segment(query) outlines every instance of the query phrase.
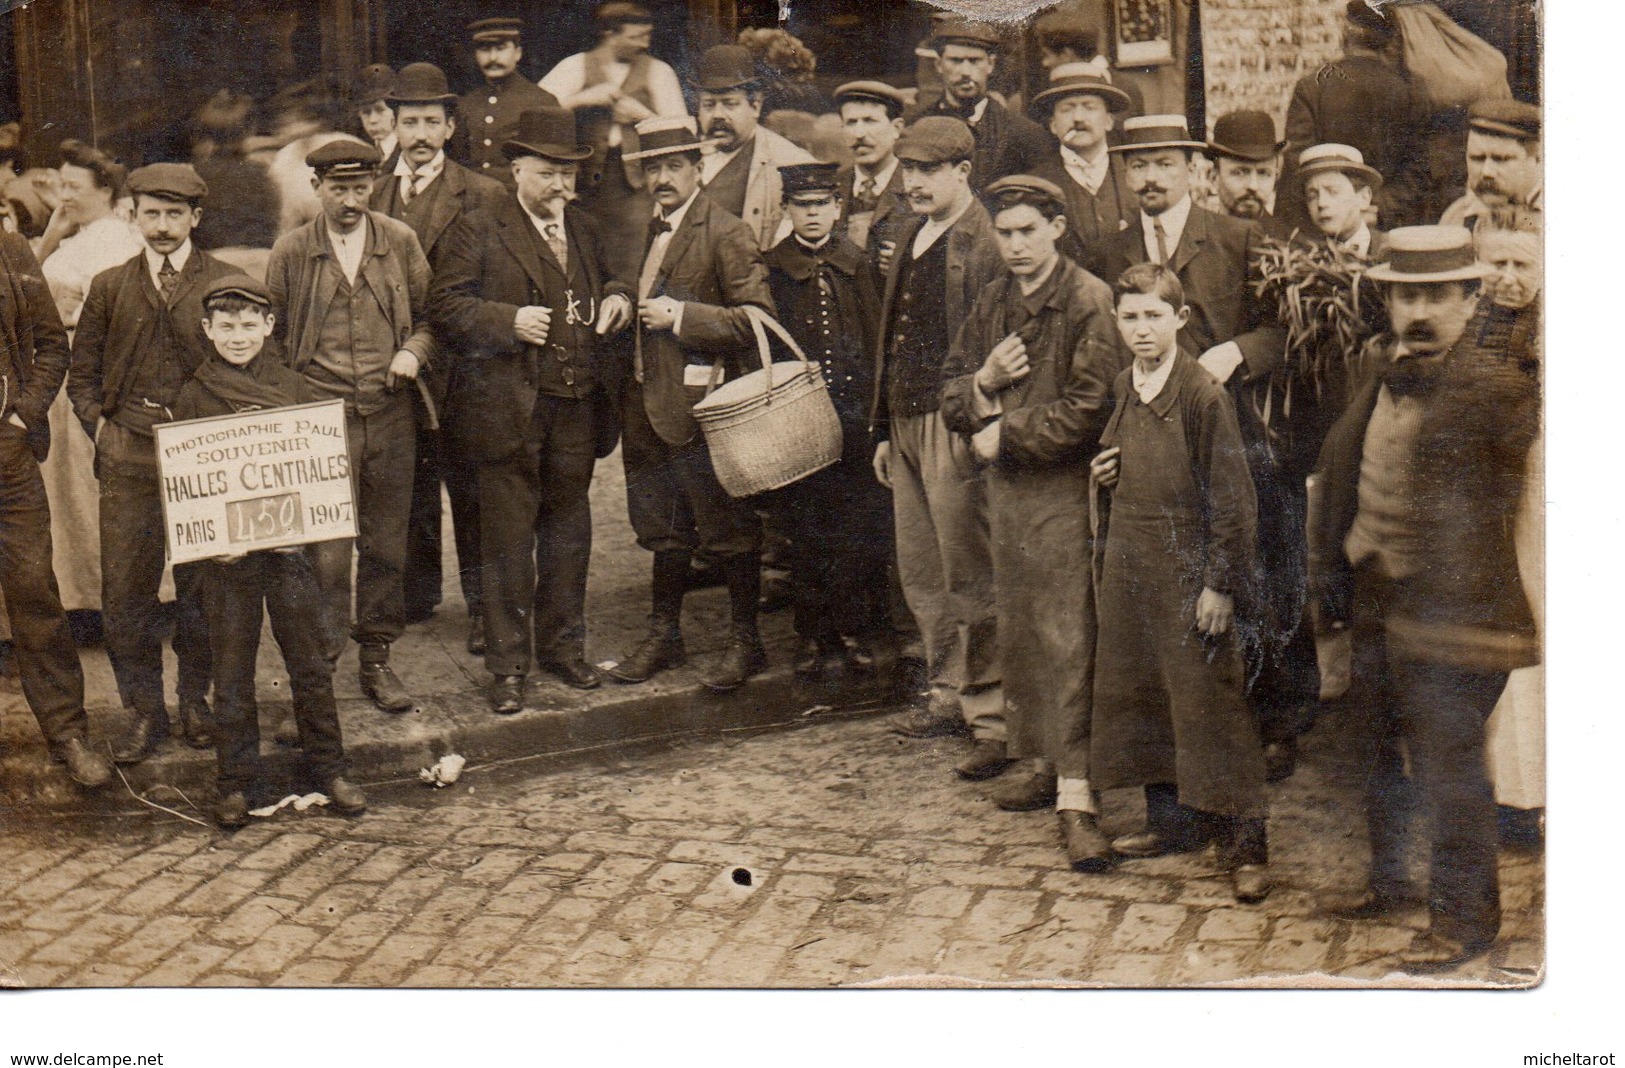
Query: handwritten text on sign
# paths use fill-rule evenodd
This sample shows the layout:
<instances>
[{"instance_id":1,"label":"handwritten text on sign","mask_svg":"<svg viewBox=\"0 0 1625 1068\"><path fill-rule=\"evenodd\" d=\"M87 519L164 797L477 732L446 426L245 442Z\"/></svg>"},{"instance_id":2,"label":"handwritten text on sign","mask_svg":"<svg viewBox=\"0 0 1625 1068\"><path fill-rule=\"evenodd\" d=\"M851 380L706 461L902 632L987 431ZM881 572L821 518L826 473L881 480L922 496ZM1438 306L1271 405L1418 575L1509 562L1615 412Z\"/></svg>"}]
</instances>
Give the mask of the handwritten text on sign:
<instances>
[{"instance_id":1,"label":"handwritten text on sign","mask_svg":"<svg viewBox=\"0 0 1625 1068\"><path fill-rule=\"evenodd\" d=\"M169 557L174 563L356 536L343 401L332 401L158 425L154 427Z\"/></svg>"}]
</instances>

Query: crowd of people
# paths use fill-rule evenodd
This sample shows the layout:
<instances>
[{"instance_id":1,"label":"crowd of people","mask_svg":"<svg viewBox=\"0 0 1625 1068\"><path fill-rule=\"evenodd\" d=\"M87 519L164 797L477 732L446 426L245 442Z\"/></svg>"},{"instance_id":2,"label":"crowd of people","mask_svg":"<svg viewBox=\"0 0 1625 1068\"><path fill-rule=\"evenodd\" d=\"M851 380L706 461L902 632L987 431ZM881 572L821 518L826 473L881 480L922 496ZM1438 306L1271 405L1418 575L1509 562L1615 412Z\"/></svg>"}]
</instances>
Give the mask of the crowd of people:
<instances>
[{"instance_id":1,"label":"crowd of people","mask_svg":"<svg viewBox=\"0 0 1625 1068\"><path fill-rule=\"evenodd\" d=\"M266 800L253 672L265 613L290 677L294 718L276 726L341 813L360 814L366 796L348 777L331 675L353 639L364 693L386 713L414 705L389 662L391 645L438 602L442 487L449 501L471 653L485 657L493 714L520 713L533 669L580 689L643 682L686 661L682 604L703 570L727 587L728 643L703 684L729 692L761 672L764 546L789 573L800 676L872 672L877 641L918 651L920 693L890 726L908 738L970 736L957 776L990 781L1000 809L1056 811L1069 866L1080 873L1211 846L1243 904L1269 895L1268 785L1286 778L1323 701L1340 697L1356 719L1372 857L1368 884L1330 910L1375 919L1408 904L1406 778L1431 814L1431 924L1401 956L1420 969L1482 954L1498 932L1497 811L1488 762L1491 715L1539 719L1539 514L1541 111L1498 93L1470 106L1463 188L1436 221L1421 215L1431 179L1400 124L1394 25L1364 0L1348 3L1346 56L1297 87L1282 138L1266 112L1224 113L1203 138L1178 114L1143 114L1098 54L1096 30L1050 19L1039 27L1049 83L1022 108L988 90L1005 36L959 17L935 20L933 88L855 80L831 94L847 163L762 123L768 88L794 103L814 62L776 36L709 48L686 80L649 54L654 17L628 0L597 10L598 40L533 83L520 75L520 20L488 17L468 26L483 84L459 97L432 64L368 68L352 112L364 137L308 132L279 150L301 152L315 200L263 199L279 233L268 252L199 235L238 170L162 161L132 170L81 142L65 142L45 226L1 236L0 570L22 688L55 757L87 788L113 774L87 736L82 676L64 605L98 604L127 722L111 759L136 764L173 733L218 753L217 822L235 828ZM155 425L322 400L343 401L358 538L176 564L169 611ZM781 490L741 499L724 490L692 408L718 386L755 369L763 317L773 317L818 367L843 432L839 461ZM585 659L594 464L620 448L636 541L651 554L649 632L604 670ZM1144 827L1111 840L1101 831L1102 791L1143 790ZM170 630L178 663L176 717L166 707L161 640Z\"/></svg>"}]
</instances>

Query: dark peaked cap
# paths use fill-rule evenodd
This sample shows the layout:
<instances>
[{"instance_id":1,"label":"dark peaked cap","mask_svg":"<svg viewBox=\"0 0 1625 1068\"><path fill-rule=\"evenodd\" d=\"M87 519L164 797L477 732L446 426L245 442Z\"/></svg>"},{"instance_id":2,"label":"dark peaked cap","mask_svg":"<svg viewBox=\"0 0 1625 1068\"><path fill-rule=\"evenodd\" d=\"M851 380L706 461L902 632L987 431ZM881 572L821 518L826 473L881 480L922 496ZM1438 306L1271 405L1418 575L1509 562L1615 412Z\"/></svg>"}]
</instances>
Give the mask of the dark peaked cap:
<instances>
[{"instance_id":1,"label":"dark peaked cap","mask_svg":"<svg viewBox=\"0 0 1625 1068\"><path fill-rule=\"evenodd\" d=\"M165 196L174 199L192 201L199 200L208 195L207 184L190 164L158 163L142 167L131 173L127 182L127 190L133 198L142 194Z\"/></svg>"}]
</instances>

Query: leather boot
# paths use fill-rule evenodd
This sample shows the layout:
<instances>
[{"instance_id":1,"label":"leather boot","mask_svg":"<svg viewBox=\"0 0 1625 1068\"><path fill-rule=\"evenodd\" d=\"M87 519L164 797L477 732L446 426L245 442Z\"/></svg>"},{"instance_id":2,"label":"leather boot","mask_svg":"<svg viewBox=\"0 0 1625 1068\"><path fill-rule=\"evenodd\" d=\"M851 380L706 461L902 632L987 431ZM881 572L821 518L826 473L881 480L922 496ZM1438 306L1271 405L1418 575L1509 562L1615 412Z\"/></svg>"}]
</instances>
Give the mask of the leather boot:
<instances>
[{"instance_id":1,"label":"leather boot","mask_svg":"<svg viewBox=\"0 0 1625 1068\"><path fill-rule=\"evenodd\" d=\"M135 713L135 718L127 731L115 745L112 753L114 762L121 765L127 765L139 763L151 755L170 734L170 726L167 711L161 708L153 711Z\"/></svg>"},{"instance_id":2,"label":"leather boot","mask_svg":"<svg viewBox=\"0 0 1625 1068\"><path fill-rule=\"evenodd\" d=\"M702 681L710 690L725 691L736 689L766 666L767 660L757 627L758 604L761 586L759 559L755 554L738 554L722 560L729 593L732 640L716 670Z\"/></svg>"},{"instance_id":3,"label":"leather boot","mask_svg":"<svg viewBox=\"0 0 1625 1068\"><path fill-rule=\"evenodd\" d=\"M637 648L614 667L607 669L607 674L621 682L636 683L645 681L659 671L682 665L687 659L679 628L683 598L689 587L690 553L683 551L655 552L652 577L652 606L649 632Z\"/></svg>"},{"instance_id":4,"label":"leather boot","mask_svg":"<svg viewBox=\"0 0 1625 1068\"><path fill-rule=\"evenodd\" d=\"M187 744L194 749L206 749L213 746L212 715L209 705L204 697L182 697L177 704L181 731Z\"/></svg>"},{"instance_id":5,"label":"leather boot","mask_svg":"<svg viewBox=\"0 0 1625 1068\"><path fill-rule=\"evenodd\" d=\"M1114 859L1110 841L1099 828L1096 814L1074 810L1059 810L1058 817L1069 866L1072 870L1082 873L1099 873L1107 870L1112 866Z\"/></svg>"}]
</instances>

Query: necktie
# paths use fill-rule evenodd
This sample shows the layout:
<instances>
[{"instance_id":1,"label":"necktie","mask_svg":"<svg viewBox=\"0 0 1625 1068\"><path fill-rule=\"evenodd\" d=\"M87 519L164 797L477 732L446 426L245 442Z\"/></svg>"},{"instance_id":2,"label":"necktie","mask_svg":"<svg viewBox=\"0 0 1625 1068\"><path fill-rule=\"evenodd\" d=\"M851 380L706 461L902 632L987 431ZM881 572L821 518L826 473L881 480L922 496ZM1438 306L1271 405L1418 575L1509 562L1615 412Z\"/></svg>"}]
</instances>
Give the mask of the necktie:
<instances>
[{"instance_id":1,"label":"necktie","mask_svg":"<svg viewBox=\"0 0 1625 1068\"><path fill-rule=\"evenodd\" d=\"M561 267L566 266L567 254L567 243L560 224L556 221L549 221L544 223L543 236Z\"/></svg>"},{"instance_id":2,"label":"necktie","mask_svg":"<svg viewBox=\"0 0 1625 1068\"><path fill-rule=\"evenodd\" d=\"M864 176L854 199L851 211L856 212L873 212L876 208L877 195L876 180L871 176Z\"/></svg>"},{"instance_id":3,"label":"necktie","mask_svg":"<svg viewBox=\"0 0 1625 1068\"><path fill-rule=\"evenodd\" d=\"M1169 259L1169 251L1167 245L1167 234L1160 217L1153 217L1153 227L1157 248L1159 264L1166 265Z\"/></svg>"},{"instance_id":4,"label":"necktie","mask_svg":"<svg viewBox=\"0 0 1625 1068\"><path fill-rule=\"evenodd\" d=\"M158 273L159 288L162 299L166 305L172 300L177 286L178 273L172 264L168 256L165 256L161 267Z\"/></svg>"},{"instance_id":5,"label":"necktie","mask_svg":"<svg viewBox=\"0 0 1625 1068\"><path fill-rule=\"evenodd\" d=\"M422 175L416 172L414 172L408 176L408 180L403 192L403 201L408 204L417 196L420 191L419 185Z\"/></svg>"}]
</instances>

